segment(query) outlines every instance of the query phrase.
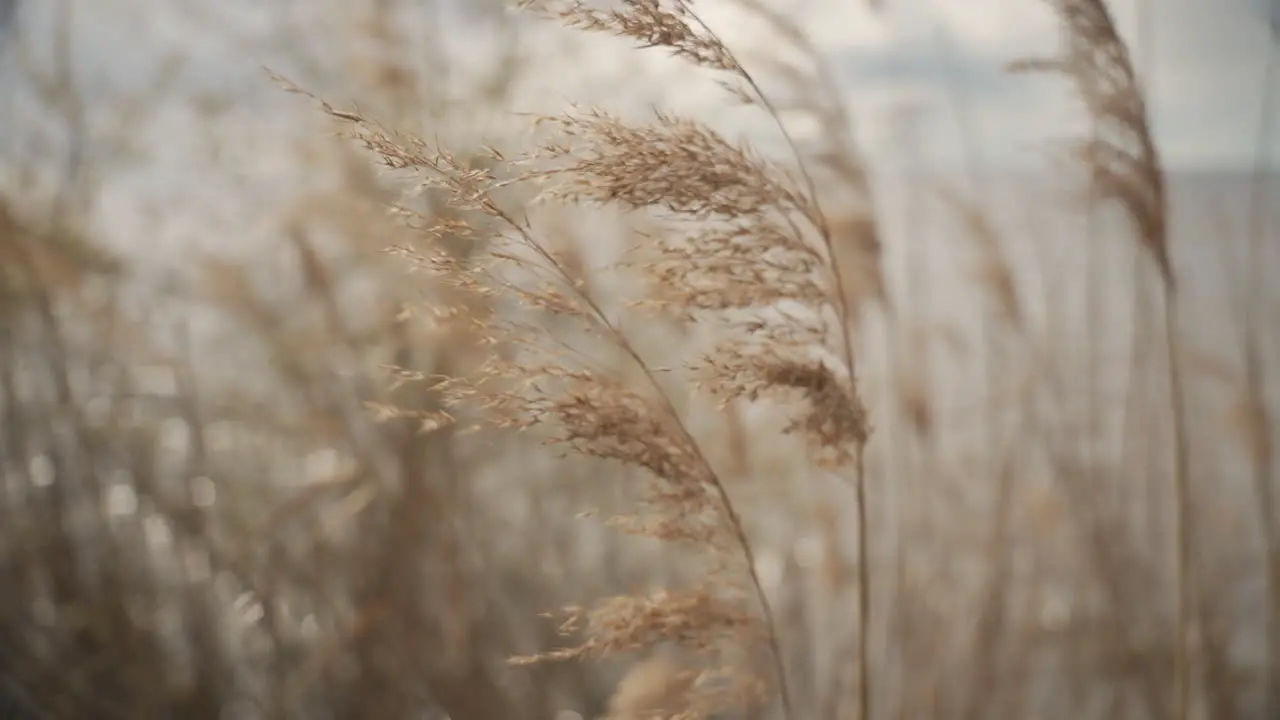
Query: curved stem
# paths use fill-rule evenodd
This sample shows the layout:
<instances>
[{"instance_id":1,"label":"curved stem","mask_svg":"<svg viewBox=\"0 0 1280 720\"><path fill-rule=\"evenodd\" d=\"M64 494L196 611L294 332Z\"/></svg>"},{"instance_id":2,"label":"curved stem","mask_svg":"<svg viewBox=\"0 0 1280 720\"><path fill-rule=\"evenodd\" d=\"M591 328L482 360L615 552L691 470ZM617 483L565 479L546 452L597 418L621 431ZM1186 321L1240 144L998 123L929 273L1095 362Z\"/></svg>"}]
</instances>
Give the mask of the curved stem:
<instances>
[{"instance_id":1,"label":"curved stem","mask_svg":"<svg viewBox=\"0 0 1280 720\"><path fill-rule=\"evenodd\" d=\"M1191 550L1193 535L1191 520L1191 497L1189 475L1189 440L1186 418L1186 407L1178 337L1177 295L1173 284L1166 282L1164 297L1166 350L1169 364L1169 387L1174 438L1175 550L1177 637L1175 651L1175 694L1174 717L1183 720L1190 715L1191 657L1191 626L1193 621L1192 570Z\"/></svg>"},{"instance_id":2,"label":"curved stem","mask_svg":"<svg viewBox=\"0 0 1280 720\"><path fill-rule=\"evenodd\" d=\"M520 223L493 203L489 210L520 234L526 244L554 269L589 309L595 320L613 339L643 373L647 382L662 405L662 409L687 445L692 448L705 478L712 487L728 521L747 567L748 578L764 619L766 634L785 719L793 718L792 703L773 611L759 576L754 551L747 536L741 517L731 499L724 484L697 442L692 432L681 418L671 398L651 369L619 327L613 323L595 300L575 283L562 264Z\"/></svg>"},{"instance_id":3,"label":"curved stem","mask_svg":"<svg viewBox=\"0 0 1280 720\"><path fill-rule=\"evenodd\" d=\"M835 298L831 298L837 317L841 347L853 404L861 406L857 386L856 357L854 352L845 279L836 257L833 237L829 223L818 202L817 184L805 163L798 144L783 122L780 113L749 72L735 60L736 72L750 88L783 137L799 168L811 207L800 208L806 218L819 232L834 285ZM855 462L853 484L855 494L857 589L858 598L856 640L858 686L856 716L857 720L868 720L870 711L869 655L870 647L869 534L867 524L866 490L864 457L867 441L867 428L861 428L854 447ZM695 14L690 12L705 31L715 37L714 32ZM854 410L860 417L866 413L859 407Z\"/></svg>"}]
</instances>

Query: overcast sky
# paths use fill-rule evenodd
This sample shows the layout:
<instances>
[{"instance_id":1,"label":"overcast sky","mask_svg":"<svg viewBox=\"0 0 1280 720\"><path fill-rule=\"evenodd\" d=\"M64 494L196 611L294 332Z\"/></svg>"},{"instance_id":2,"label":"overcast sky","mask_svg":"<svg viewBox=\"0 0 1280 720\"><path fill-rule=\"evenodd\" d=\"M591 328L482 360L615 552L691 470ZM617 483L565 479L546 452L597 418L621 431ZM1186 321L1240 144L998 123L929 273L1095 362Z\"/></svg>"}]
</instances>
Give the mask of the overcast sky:
<instances>
[{"instance_id":1,"label":"overcast sky","mask_svg":"<svg viewBox=\"0 0 1280 720\"><path fill-rule=\"evenodd\" d=\"M1010 60L1052 52L1058 37L1048 3L1041 0L888 0L883 16L877 17L859 0L799 0L800 14L826 51L853 104L869 128L865 131L869 145L890 139L899 107L912 104L919 108L921 152L941 161L955 161L958 144L956 108L962 108L988 162L1022 164L1044 141L1080 130L1066 86L1043 77L1012 77L1004 68ZM1280 52L1267 24L1269 0L1111 0L1110 4L1149 89L1154 126L1168 164L1181 167L1248 166L1256 156L1267 53ZM1269 157L1280 157L1280 136L1271 138ZM1151 8L1147 27L1140 21L1139 8L1144 4Z\"/></svg>"},{"instance_id":2,"label":"overcast sky","mask_svg":"<svg viewBox=\"0 0 1280 720\"><path fill-rule=\"evenodd\" d=\"M1044 0L887 0L883 13L873 13L865 0L771 0L803 21L820 45L840 82L869 152L886 163L901 160L904 129L902 110L913 107L919 119L911 146L926 163L955 164L961 156L956 111L964 112L970 138L985 163L996 165L1033 165L1047 143L1081 129L1066 85L1044 77L1010 76L1003 68L1011 59L1050 52L1058 36ZM1168 164L1175 167L1248 167L1258 155L1265 66L1269 53L1280 52L1268 25L1268 0L1113 0L1112 7L1149 86L1155 129ZM80 82L101 94L150 84L164 56L184 55L185 67L173 102L181 102L184 90L229 95L243 105L259 95L244 89L261 83L261 65L287 63L296 29L341 4L321 0L71 0L77 3L74 41ZM652 86L643 92L617 81L636 72L634 55L621 43L590 43L591 62L562 54L564 35L550 29L523 36L529 52L553 70L534 81L533 92L559 100L584 95L596 100L603 87L625 99L667 100L682 108L723 101L670 63L643 61ZM734 47L749 51L769 46L769 38L732 8L733 0L699 0L703 11ZM488 41L487 26L471 24L446 11L450 30L444 38L466 63L475 62ZM28 2L11 25L47 47L50 20L58 1ZM1267 156L1280 159L1280 132L1271 137ZM1139 23L1138 4L1151 6L1149 28ZM13 88L0 86L0 99L13 101ZM14 0L0 0L0 19L6 6Z\"/></svg>"}]
</instances>

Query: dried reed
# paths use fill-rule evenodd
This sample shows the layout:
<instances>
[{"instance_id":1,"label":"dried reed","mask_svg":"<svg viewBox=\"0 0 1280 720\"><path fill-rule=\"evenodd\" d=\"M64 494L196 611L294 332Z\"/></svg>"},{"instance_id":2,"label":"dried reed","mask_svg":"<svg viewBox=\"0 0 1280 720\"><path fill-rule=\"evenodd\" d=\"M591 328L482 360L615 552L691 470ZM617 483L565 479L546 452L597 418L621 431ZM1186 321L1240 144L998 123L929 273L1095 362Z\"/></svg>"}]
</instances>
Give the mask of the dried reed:
<instances>
[{"instance_id":1,"label":"dried reed","mask_svg":"<svg viewBox=\"0 0 1280 720\"><path fill-rule=\"evenodd\" d=\"M1078 146L1079 157L1090 174L1091 189L1099 200L1115 202L1131 223L1134 236L1154 263L1164 290L1164 332L1169 369L1168 384L1173 427L1174 471L1171 480L1175 511L1176 642L1174 652L1174 717L1185 720L1190 712L1195 612L1192 591L1192 524L1187 413L1179 334L1177 284L1169 249L1167 203L1164 172L1149 122L1146 100L1126 44L1120 36L1105 0L1050 0L1061 22L1064 50L1060 59L1017 63L1014 69L1054 71L1069 77L1092 122L1094 135Z\"/></svg>"},{"instance_id":2,"label":"dried reed","mask_svg":"<svg viewBox=\"0 0 1280 720\"><path fill-rule=\"evenodd\" d=\"M861 464L869 427L857 391L848 302L829 222L817 205L813 179L802 170L799 183L787 171L700 123L659 112L649 124L631 125L601 109L577 111L538 120L551 134L534 151L511 159L491 148L489 160L497 169L477 168L410 135L389 131L357 112L341 111L322 101L324 112L348 125L350 134L392 169L409 172L420 185L444 192L464 215L490 218L508 229L495 245L466 260L439 250L397 249L415 268L464 293L509 303L524 310L482 321L489 342L515 351L493 355L473 377L431 378L404 369L400 379L428 381L446 398L451 417L473 417L494 427L531 432L572 452L644 469L651 475L642 511L614 522L628 531L702 547L712 581L689 590L616 598L590 609L569 607L565 631L585 630L586 640L575 646L516 660L522 662L608 655L674 640L712 658L726 656L760 630L769 648L775 685L787 718L792 705L772 611L738 509L649 362L639 354L622 327L574 273L574 263L552 248L529 223L503 208L499 192L513 184L537 184L545 201L579 205L606 205L654 214L669 230L650 244L645 269L666 292L662 300L644 303L691 322L715 322L725 340L688 364L698 384L725 403L783 393L807 401L785 431L804 434L820 463L831 468L856 465L860 524L865 524ZM739 98L765 109L786 130L754 79L684 1L630 0L615 10L600 11L578 3L521 3L570 27L622 36L726 75L725 85ZM592 359L589 350L566 337L546 338L539 315L574 321L586 335L616 349L641 373L639 388ZM753 694L751 678L738 678L727 693L706 671L679 711L697 717ZM458 310L440 310L435 319L442 324L475 327L479 321ZM467 234L464 221L434 222L426 232L433 237ZM866 717L865 650L861 664L861 717ZM866 581L860 591L865 637ZM743 602L752 596L760 622Z\"/></svg>"}]
</instances>

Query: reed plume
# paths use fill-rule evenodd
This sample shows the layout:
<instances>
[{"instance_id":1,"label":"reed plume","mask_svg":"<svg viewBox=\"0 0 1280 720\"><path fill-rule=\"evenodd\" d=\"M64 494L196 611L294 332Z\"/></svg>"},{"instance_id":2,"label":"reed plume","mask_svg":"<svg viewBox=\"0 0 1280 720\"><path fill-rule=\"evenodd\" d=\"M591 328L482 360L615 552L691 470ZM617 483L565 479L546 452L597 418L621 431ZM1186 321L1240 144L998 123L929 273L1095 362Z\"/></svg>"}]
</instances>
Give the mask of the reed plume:
<instances>
[{"instance_id":1,"label":"reed plume","mask_svg":"<svg viewBox=\"0 0 1280 720\"><path fill-rule=\"evenodd\" d=\"M1093 126L1092 136L1076 146L1079 159L1089 173L1091 191L1097 200L1116 204L1132 226L1133 235L1155 266L1164 293L1164 319L1174 452L1171 488L1174 496L1176 615L1176 638L1174 654L1174 718L1188 718L1192 681L1192 652L1194 613L1192 591L1192 524L1187 414L1178 325L1178 289L1169 247L1166 184L1162 162L1151 129L1146 99L1126 42L1120 37L1106 0L1050 0L1060 22L1063 47L1061 58L1017 63L1014 69L1059 72L1070 78Z\"/></svg>"},{"instance_id":2,"label":"reed plume","mask_svg":"<svg viewBox=\"0 0 1280 720\"><path fill-rule=\"evenodd\" d=\"M420 219L426 247L396 247L412 267L453 288L491 299L509 311L479 320L455 308L435 310L436 321L482 329L497 351L475 374L435 379L406 368L397 370L401 382L425 381L446 398L447 411L437 421L476 420L481 426L526 432L577 455L604 459L643 470L648 477L641 509L613 523L624 530L701 548L709 581L694 588L612 598L591 608L567 607L563 631L586 633L580 644L522 658L518 662L602 656L673 642L722 660L762 636L771 656L774 687L789 718L791 703L773 616L738 509L650 361L642 356L624 331L623 318L608 313L567 259L529 221L506 208L501 197L507 187L536 187L543 202L616 208L657 218L664 230L650 238L627 267L643 271L664 290L662 300L639 299L643 307L714 328L713 346L686 364L694 383L724 403L781 395L801 402L785 431L803 434L821 465L834 468L859 465L868 434L867 416L858 396L844 281L833 254L830 224L817 205L813 181L803 169L796 174L697 121L660 112L645 124L631 124L601 109L579 109L538 120L546 138L531 151L511 157L491 147L485 168L474 166L417 138L388 130L358 112L341 111L321 100L321 106L387 167L409 174L419 189L445 194L464 218L481 218L502 229L501 237L477 254L463 258L432 247L431 239L466 234L465 221ZM696 66L722 73L722 83L737 97L777 116L751 75L685 1L630 0L607 12L577 2L521 4L570 27L629 38L642 47L659 47ZM683 716L700 716L757 693L753 679L743 674L704 672L679 708ZM639 384L592 356L602 343L639 373ZM574 324L581 334L546 337L544 319L550 315Z\"/></svg>"}]
</instances>

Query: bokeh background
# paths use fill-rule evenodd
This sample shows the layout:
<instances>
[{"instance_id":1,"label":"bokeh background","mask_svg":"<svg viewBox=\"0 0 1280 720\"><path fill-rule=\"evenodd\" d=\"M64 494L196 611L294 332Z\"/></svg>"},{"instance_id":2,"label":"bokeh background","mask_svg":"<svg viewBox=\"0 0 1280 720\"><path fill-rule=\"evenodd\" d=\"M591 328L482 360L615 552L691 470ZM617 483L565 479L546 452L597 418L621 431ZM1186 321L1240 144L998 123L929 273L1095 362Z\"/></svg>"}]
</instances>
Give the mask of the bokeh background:
<instances>
[{"instance_id":1,"label":"bokeh background","mask_svg":"<svg viewBox=\"0 0 1280 720\"><path fill-rule=\"evenodd\" d=\"M306 99L284 91L273 72L326 99L465 154L529 146L530 114L595 103L640 120L654 106L692 115L785 159L776 130L754 110L738 107L704 74L623 41L575 33L484 0L0 0L0 718L596 718L633 659L511 668L504 659L558 644L547 609L681 581L683 550L616 534L599 521L634 501L634 471L560 457L518 438L421 434L409 420L379 418L382 404L430 410L438 400L423 388L393 386L386 365L459 373L483 360L483 349L399 315L405 302L449 300L382 249L421 240L383 210L401 192ZM1053 54L1059 34L1049 5L1035 0L698 0L698 10L761 79L822 179L821 193L858 275L859 371L876 430L869 455L876 718L1168 718L1173 646L1170 401L1158 279L1115 208L1093 205L1066 145L1091 129L1064 79L1007 72L1010 61ZM1192 433L1196 587L1196 717L1273 718L1280 671L1268 634L1280 623L1280 506L1274 501L1280 300L1272 282L1280 248L1280 133L1270 129L1280 79L1274 8L1261 0L1116 0L1112 5L1146 90L1153 129L1166 165ZM744 511L777 613L799 716L836 719L848 713L853 672L853 505L847 484L814 468L769 404L718 409L692 393L680 403ZM536 207L535 219L617 301L641 287L606 267L650 220L575 208ZM688 328L649 322L637 342L654 364L677 362L693 339ZM809 33L811 54L779 39L785 21ZM413 201L428 215L451 212L430 193Z\"/></svg>"}]
</instances>

